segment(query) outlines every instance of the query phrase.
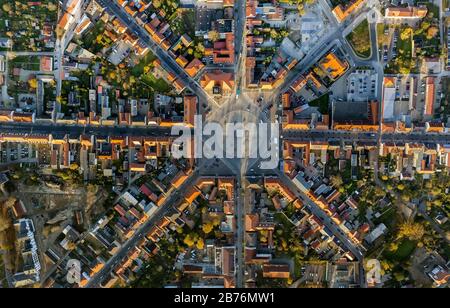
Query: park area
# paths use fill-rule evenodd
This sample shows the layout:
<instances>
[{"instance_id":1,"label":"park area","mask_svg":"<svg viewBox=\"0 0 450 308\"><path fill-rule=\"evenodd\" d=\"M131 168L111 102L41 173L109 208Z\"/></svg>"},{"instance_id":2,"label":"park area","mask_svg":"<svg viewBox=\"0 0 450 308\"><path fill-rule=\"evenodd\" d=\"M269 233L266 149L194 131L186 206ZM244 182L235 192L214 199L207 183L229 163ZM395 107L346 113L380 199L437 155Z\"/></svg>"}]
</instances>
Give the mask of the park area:
<instances>
[{"instance_id":1,"label":"park area","mask_svg":"<svg viewBox=\"0 0 450 308\"><path fill-rule=\"evenodd\" d=\"M93 54L97 54L107 49L112 46L113 42L111 38L107 34L106 28L106 24L100 19L95 25L88 33L81 38L74 40L78 43L84 48L93 53Z\"/></svg>"},{"instance_id":2,"label":"park area","mask_svg":"<svg viewBox=\"0 0 450 308\"><path fill-rule=\"evenodd\" d=\"M313 107L318 107L320 113L323 115L329 114L329 94L327 93L318 98L314 100L309 102L308 104Z\"/></svg>"},{"instance_id":3,"label":"park area","mask_svg":"<svg viewBox=\"0 0 450 308\"><path fill-rule=\"evenodd\" d=\"M153 53L149 52L131 69L131 76L133 76L144 84L150 87L155 91L161 93L166 93L170 91L170 86L164 79L160 78L156 78L152 72L153 62L156 58Z\"/></svg>"},{"instance_id":4,"label":"park area","mask_svg":"<svg viewBox=\"0 0 450 308\"><path fill-rule=\"evenodd\" d=\"M412 60L412 56L413 50L412 51L413 41L413 31L410 27L406 26L402 26L399 30L400 34L397 44L398 55L392 60L387 64L386 73L392 73L409 74L415 68L415 64Z\"/></svg>"},{"instance_id":5,"label":"park area","mask_svg":"<svg viewBox=\"0 0 450 308\"><path fill-rule=\"evenodd\" d=\"M18 0L14 1L8 0L0 0L0 37L5 38L10 38L12 41L12 50L17 51L49 51L53 49L56 37L55 29L57 20L58 8L58 1L54 0L44 0L37 2L32 2L24 0Z\"/></svg>"},{"instance_id":6,"label":"park area","mask_svg":"<svg viewBox=\"0 0 450 308\"><path fill-rule=\"evenodd\" d=\"M398 52L396 57L389 62L385 72L391 74L402 74L417 73L419 67L423 59L439 57L442 49L440 42L439 27L439 8L435 5L431 3L426 3L428 10L426 17L421 20L416 26L412 27L408 25L400 25L396 30L399 34L398 42L394 45Z\"/></svg>"},{"instance_id":7,"label":"park area","mask_svg":"<svg viewBox=\"0 0 450 308\"><path fill-rule=\"evenodd\" d=\"M137 57L129 60L129 67L122 63L117 67L108 62L102 63L102 73L105 77L108 83L117 89L122 89L122 96L129 96L152 99L154 93L168 93L171 89L170 85L162 78L156 78L153 73L153 62L156 58L153 53L149 51L144 57Z\"/></svg>"},{"instance_id":8,"label":"park area","mask_svg":"<svg viewBox=\"0 0 450 308\"><path fill-rule=\"evenodd\" d=\"M449 115L450 117L450 78L446 77L442 79L442 92L444 96L441 101L440 116L441 114L442 119L446 120Z\"/></svg>"},{"instance_id":9,"label":"park area","mask_svg":"<svg viewBox=\"0 0 450 308\"><path fill-rule=\"evenodd\" d=\"M396 250L392 251L388 250L389 251L385 251L384 256L388 259L393 261L400 262L407 260L411 255L413 253L417 246L417 242L407 239L403 239L398 245Z\"/></svg>"},{"instance_id":10,"label":"park area","mask_svg":"<svg viewBox=\"0 0 450 308\"><path fill-rule=\"evenodd\" d=\"M14 68L19 68L23 70L32 71L39 71L40 69L40 58L37 56L19 56L15 57L10 60L10 65Z\"/></svg>"},{"instance_id":11,"label":"park area","mask_svg":"<svg viewBox=\"0 0 450 308\"><path fill-rule=\"evenodd\" d=\"M356 54L357 55L362 58L368 58L371 54L370 37L368 21L365 20L359 24L347 37L347 39L351 45Z\"/></svg>"}]
</instances>

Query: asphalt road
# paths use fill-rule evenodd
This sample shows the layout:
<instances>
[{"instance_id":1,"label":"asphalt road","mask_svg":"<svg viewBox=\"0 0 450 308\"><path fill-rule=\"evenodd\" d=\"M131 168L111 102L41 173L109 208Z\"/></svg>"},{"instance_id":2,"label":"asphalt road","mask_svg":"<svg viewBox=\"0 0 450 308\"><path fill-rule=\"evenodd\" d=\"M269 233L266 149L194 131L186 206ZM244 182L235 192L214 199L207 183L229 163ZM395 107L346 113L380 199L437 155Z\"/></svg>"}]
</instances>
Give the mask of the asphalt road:
<instances>
[{"instance_id":1,"label":"asphalt road","mask_svg":"<svg viewBox=\"0 0 450 308\"><path fill-rule=\"evenodd\" d=\"M323 131L315 130L303 131L286 130L281 133L285 140L310 141L314 142L317 141L328 141L326 142L334 141L357 142L372 142L376 145L379 137L378 132L362 132L327 130ZM439 144L443 145L450 144L450 134L424 133L411 133L407 134L397 133L383 133L380 140L384 143L390 142L395 144L408 143Z\"/></svg>"},{"instance_id":2,"label":"asphalt road","mask_svg":"<svg viewBox=\"0 0 450 308\"><path fill-rule=\"evenodd\" d=\"M166 137L171 135L171 128L167 127L153 126L144 127L132 126L98 126L66 125L35 123L0 123L0 134L44 135L72 134L77 135L83 134L101 136L119 136L123 135L132 136L139 136ZM287 140L308 141L317 142L322 141L357 142L370 142L377 143L379 136L378 132L339 131L337 130L284 130L281 137ZM412 143L439 144L443 145L450 144L450 134L446 133L417 133L383 133L381 139L383 143L390 142L398 144L403 143Z\"/></svg>"},{"instance_id":3,"label":"asphalt road","mask_svg":"<svg viewBox=\"0 0 450 308\"><path fill-rule=\"evenodd\" d=\"M79 135L83 134L101 136L118 136L122 135L133 136L151 136L160 137L169 136L171 132L171 129L167 127L154 126L144 127L109 126L93 126L71 125L43 124L39 123L0 123L0 134L47 135L51 134L55 135L62 134L70 134Z\"/></svg>"}]
</instances>

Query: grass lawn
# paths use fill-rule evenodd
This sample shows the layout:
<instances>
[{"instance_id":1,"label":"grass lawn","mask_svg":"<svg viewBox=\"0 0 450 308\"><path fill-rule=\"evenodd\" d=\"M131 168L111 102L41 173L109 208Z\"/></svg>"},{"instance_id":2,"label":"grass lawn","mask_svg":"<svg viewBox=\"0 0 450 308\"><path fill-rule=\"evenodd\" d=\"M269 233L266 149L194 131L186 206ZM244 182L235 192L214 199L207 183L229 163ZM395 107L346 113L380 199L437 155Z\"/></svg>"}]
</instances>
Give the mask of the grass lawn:
<instances>
[{"instance_id":1,"label":"grass lawn","mask_svg":"<svg viewBox=\"0 0 450 308\"><path fill-rule=\"evenodd\" d=\"M399 34L397 45L398 54L396 58L390 61L386 69L386 73L392 73L409 74L415 65L412 62L412 42L413 36L409 35L407 39L402 40ZM402 30L400 28L400 33Z\"/></svg>"},{"instance_id":2,"label":"grass lawn","mask_svg":"<svg viewBox=\"0 0 450 308\"><path fill-rule=\"evenodd\" d=\"M44 91L44 100L45 102L52 101L56 101L56 87L51 85L52 84L46 83L45 82ZM46 105L47 104L44 104L44 109Z\"/></svg>"},{"instance_id":3,"label":"grass lawn","mask_svg":"<svg viewBox=\"0 0 450 308\"><path fill-rule=\"evenodd\" d=\"M171 19L170 22L171 27L176 34L177 32L180 36L186 33L187 34L193 39L195 38L195 22L196 24L195 16L195 12L192 8L188 10L179 10L175 16L176 18Z\"/></svg>"},{"instance_id":4,"label":"grass lawn","mask_svg":"<svg viewBox=\"0 0 450 308\"><path fill-rule=\"evenodd\" d=\"M161 79L157 79L151 74L145 74L147 75L142 75L142 81L147 85L153 88L156 92L165 93L169 92L170 90L170 86L164 79L160 78Z\"/></svg>"},{"instance_id":5,"label":"grass lawn","mask_svg":"<svg viewBox=\"0 0 450 308\"><path fill-rule=\"evenodd\" d=\"M38 56L18 56L11 60L11 62L14 67L20 68L26 70L35 71L39 71L40 69L40 60Z\"/></svg>"},{"instance_id":6,"label":"grass lawn","mask_svg":"<svg viewBox=\"0 0 450 308\"><path fill-rule=\"evenodd\" d=\"M370 57L371 51L370 41L369 26L368 22L369 21L365 20L359 24L347 37L347 39L355 52L359 57L366 58Z\"/></svg>"},{"instance_id":7,"label":"grass lawn","mask_svg":"<svg viewBox=\"0 0 450 308\"><path fill-rule=\"evenodd\" d=\"M346 5L351 1L345 0L332 0L330 1L333 7L335 7L339 5L345 6Z\"/></svg>"},{"instance_id":8,"label":"grass lawn","mask_svg":"<svg viewBox=\"0 0 450 308\"><path fill-rule=\"evenodd\" d=\"M107 41L100 43L97 41L97 37L100 37L104 32L105 28L105 24L103 21L99 20L95 25L93 29L92 29L82 38L80 44L81 42L82 47L86 49L95 54L99 52L103 49L104 45L103 43L107 43Z\"/></svg>"},{"instance_id":9,"label":"grass lawn","mask_svg":"<svg viewBox=\"0 0 450 308\"><path fill-rule=\"evenodd\" d=\"M408 259L417 247L417 243L414 241L409 240L405 239L399 245L397 251L394 252L386 251L384 253L386 257L387 258L393 261L397 261L400 262Z\"/></svg>"},{"instance_id":10,"label":"grass lawn","mask_svg":"<svg viewBox=\"0 0 450 308\"><path fill-rule=\"evenodd\" d=\"M418 2L418 5L423 5L427 6L429 14L430 12L433 13L433 18L438 18L439 16L439 7L436 5L430 2ZM444 9L446 6L446 5L444 2L443 5Z\"/></svg>"},{"instance_id":11,"label":"grass lawn","mask_svg":"<svg viewBox=\"0 0 450 308\"><path fill-rule=\"evenodd\" d=\"M139 77L144 74L144 67L151 64L156 59L155 55L151 52L149 51L140 61L140 62L131 69L131 74L136 77Z\"/></svg>"},{"instance_id":12,"label":"grass lawn","mask_svg":"<svg viewBox=\"0 0 450 308\"><path fill-rule=\"evenodd\" d=\"M140 62L131 69L131 74L137 78L141 79L142 83L150 87L155 91L161 93L166 93L170 91L170 86L164 79L160 78L158 79L150 72L146 74L144 72L144 67L148 66L152 67L152 64L156 57L153 53L149 52L140 60Z\"/></svg>"},{"instance_id":13,"label":"grass lawn","mask_svg":"<svg viewBox=\"0 0 450 308\"><path fill-rule=\"evenodd\" d=\"M378 45L381 47L383 45L384 41L384 33L385 25L382 23L378 23L376 27L377 31L377 37Z\"/></svg>"},{"instance_id":14,"label":"grass lawn","mask_svg":"<svg viewBox=\"0 0 450 308\"><path fill-rule=\"evenodd\" d=\"M390 229L392 229L395 225L396 216L395 209L392 207L390 207L390 208L381 213L382 214L379 218L375 219L374 218L374 223L377 224L383 223L384 224Z\"/></svg>"},{"instance_id":15,"label":"grass lawn","mask_svg":"<svg viewBox=\"0 0 450 308\"><path fill-rule=\"evenodd\" d=\"M399 54L402 49L403 51L403 57L411 59L412 55L412 36L408 36L410 37L402 41L401 37L399 37L397 47L398 45Z\"/></svg>"},{"instance_id":16,"label":"grass lawn","mask_svg":"<svg viewBox=\"0 0 450 308\"><path fill-rule=\"evenodd\" d=\"M308 106L319 107L319 112L323 114L328 114L329 112L329 95L328 93L308 103L310 105Z\"/></svg>"},{"instance_id":17,"label":"grass lawn","mask_svg":"<svg viewBox=\"0 0 450 308\"><path fill-rule=\"evenodd\" d=\"M450 245L448 245L445 243L443 243L441 247L442 247L443 254L444 254L447 259L449 259L450 257Z\"/></svg>"},{"instance_id":18,"label":"grass lawn","mask_svg":"<svg viewBox=\"0 0 450 308\"><path fill-rule=\"evenodd\" d=\"M287 231L289 230L294 226L283 213L275 213L274 217L276 222L282 225L282 229L285 231Z\"/></svg>"}]
</instances>

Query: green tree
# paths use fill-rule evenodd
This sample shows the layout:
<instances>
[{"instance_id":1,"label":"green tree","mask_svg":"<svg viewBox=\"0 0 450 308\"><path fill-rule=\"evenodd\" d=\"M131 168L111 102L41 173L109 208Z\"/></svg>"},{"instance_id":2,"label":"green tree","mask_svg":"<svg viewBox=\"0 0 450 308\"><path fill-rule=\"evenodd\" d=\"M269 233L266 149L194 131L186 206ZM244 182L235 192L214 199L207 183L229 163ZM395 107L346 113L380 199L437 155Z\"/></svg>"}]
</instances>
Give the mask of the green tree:
<instances>
[{"instance_id":1,"label":"green tree","mask_svg":"<svg viewBox=\"0 0 450 308\"><path fill-rule=\"evenodd\" d=\"M400 282L406 279L406 278L403 272L395 272L394 275L395 280L399 282Z\"/></svg>"}]
</instances>

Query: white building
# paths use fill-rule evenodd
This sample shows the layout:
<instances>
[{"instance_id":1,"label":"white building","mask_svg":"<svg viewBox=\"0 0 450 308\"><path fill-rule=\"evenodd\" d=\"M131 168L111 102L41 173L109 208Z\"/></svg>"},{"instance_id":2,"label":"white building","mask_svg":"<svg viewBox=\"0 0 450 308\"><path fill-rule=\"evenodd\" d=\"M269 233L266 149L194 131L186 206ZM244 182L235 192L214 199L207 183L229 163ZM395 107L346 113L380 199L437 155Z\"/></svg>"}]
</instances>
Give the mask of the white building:
<instances>
[{"instance_id":1,"label":"white building","mask_svg":"<svg viewBox=\"0 0 450 308\"><path fill-rule=\"evenodd\" d=\"M394 106L396 95L396 87L395 89L396 78L394 77L385 77L383 81L383 87L382 110L382 117L383 121L390 121L394 120Z\"/></svg>"}]
</instances>

